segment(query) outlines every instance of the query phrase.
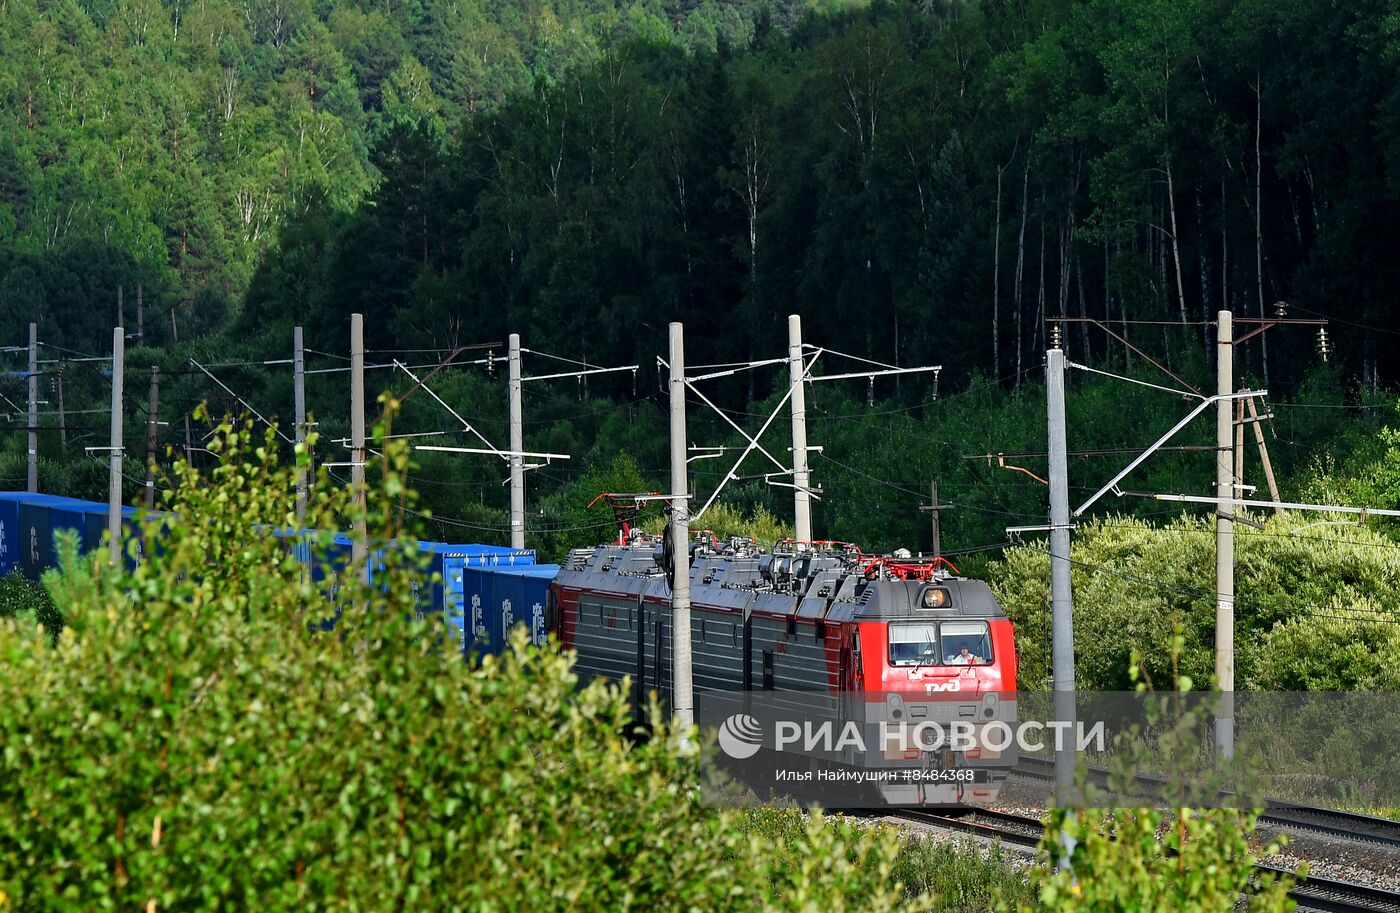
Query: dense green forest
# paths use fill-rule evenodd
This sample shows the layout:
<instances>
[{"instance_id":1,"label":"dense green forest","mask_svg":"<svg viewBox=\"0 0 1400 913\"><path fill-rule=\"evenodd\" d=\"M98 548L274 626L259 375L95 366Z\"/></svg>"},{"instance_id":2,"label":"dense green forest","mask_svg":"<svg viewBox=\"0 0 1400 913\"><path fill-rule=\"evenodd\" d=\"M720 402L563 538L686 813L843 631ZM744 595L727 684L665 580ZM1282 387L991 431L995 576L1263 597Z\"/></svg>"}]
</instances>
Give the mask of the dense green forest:
<instances>
[{"instance_id":1,"label":"dense green forest","mask_svg":"<svg viewBox=\"0 0 1400 913\"><path fill-rule=\"evenodd\" d=\"M130 498L141 484L148 365L162 367L158 446L199 444L183 419L199 401L289 419L291 327L304 324L311 356L310 405L325 434L320 461L344 462L348 314L364 312L372 364L402 359L424 373L453 347L482 343L430 385L497 446L505 444L502 342L510 331L525 336L527 375L570 369L549 355L639 371L527 386L526 447L574 456L530 473L531 543L551 554L606 533L612 521L584 507L600 489L665 485L665 406L656 363L668 320L684 320L692 365L782 356L786 313L802 313L807 340L826 349L818 374L859 369L836 353L898 365L942 364L942 375L813 385L809 401L819 531L879 547L928 547L928 483L939 480L947 551L996 551L1009 524L1044 522L1043 485L974 455L1026 452L1006 462L1043 473L1042 352L1058 328L1074 362L1178 385L1097 326L1046 324L1055 315L1096 317L1191 385L1210 384L1212 312L1331 318L1326 359L1314 327L1277 327L1239 348L1240 384L1268 385L1268 446L1288 494L1396 496L1372 485L1388 447L1378 431L1400 424L1385 390L1394 381L1400 188L1400 35L1393 3L1134 0L830 3L420 0L372 5L354 0L0 0L0 325L9 346L37 319L44 355L44 488L94 496L105 488L105 469L81 447L104 443L107 377L83 356L109 352L113 322L126 323ZM1139 448L1183 413L1176 397L1076 372L1070 395L1071 449ZM499 460L421 453L417 484L444 540L500 539L505 528ZM713 381L705 395L752 430L780 398L782 366ZM23 484L22 353L6 362L2 484ZM1136 489L1207 492L1209 455L1170 453L1133 476ZM765 486L761 461L746 461L724 494L741 512L790 517L786 489ZM474 440L421 392L408 402L395 430ZM1075 459L1071 484L1090 493L1121 464L1113 453ZM735 443L737 434L696 399L690 433L696 444ZM702 495L714 489L727 467L714 459L691 464ZM411 380L380 366L370 385L404 392ZM1126 498L1105 506L1157 517L1163 505ZM1251 449L1245 479L1261 482ZM1207 443L1205 426L1180 443Z\"/></svg>"}]
</instances>

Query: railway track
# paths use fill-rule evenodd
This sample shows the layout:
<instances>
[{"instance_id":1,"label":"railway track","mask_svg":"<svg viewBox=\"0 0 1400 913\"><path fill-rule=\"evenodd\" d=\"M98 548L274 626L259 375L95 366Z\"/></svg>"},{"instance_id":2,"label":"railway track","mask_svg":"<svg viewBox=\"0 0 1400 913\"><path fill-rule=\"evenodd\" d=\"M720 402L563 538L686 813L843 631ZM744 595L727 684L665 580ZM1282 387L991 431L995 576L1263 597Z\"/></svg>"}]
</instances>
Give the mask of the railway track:
<instances>
[{"instance_id":1,"label":"railway track","mask_svg":"<svg viewBox=\"0 0 1400 913\"><path fill-rule=\"evenodd\" d=\"M1313 806L1270 800L1259 819L1260 823L1296 832L1322 835L1345 841L1395 849L1400 849L1400 822L1362 814ZM1054 779L1053 762L1033 757L1022 757L1014 769L1014 773L1041 779ZM1138 782L1151 786L1158 782L1148 777L1137 777ZM1090 768L1091 775L1102 778L1107 772L1097 768Z\"/></svg>"},{"instance_id":2,"label":"railway track","mask_svg":"<svg viewBox=\"0 0 1400 913\"><path fill-rule=\"evenodd\" d=\"M1308 876L1305 880L1297 882L1289 894L1298 903L1298 912L1313 911L1320 913L1400 913L1400 894L1371 886ZM1291 873L1286 870L1256 864L1256 869L1262 872L1287 875Z\"/></svg>"},{"instance_id":3,"label":"railway track","mask_svg":"<svg viewBox=\"0 0 1400 913\"><path fill-rule=\"evenodd\" d=\"M1371 886L1310 876L1295 884L1289 896L1296 901L1298 913L1400 913L1400 894ZM966 814L908 809L899 809L894 816L944 829L997 840L1020 847L1035 847L1044 831L1040 820L1008 813L980 810ZM1257 864L1255 869L1266 874L1294 876L1293 871Z\"/></svg>"},{"instance_id":4,"label":"railway track","mask_svg":"<svg viewBox=\"0 0 1400 913\"><path fill-rule=\"evenodd\" d=\"M1037 846L1044 832L1044 825L1037 819L1002 812L982 810L967 813L930 811L915 809L902 808L890 810L891 816L936 826L948 830L1001 840L1003 843L1032 848Z\"/></svg>"},{"instance_id":5,"label":"railway track","mask_svg":"<svg viewBox=\"0 0 1400 913\"><path fill-rule=\"evenodd\" d=\"M1270 802L1259 821L1296 831L1322 834L1346 840L1400 849L1400 822L1361 814L1310 806Z\"/></svg>"}]
</instances>

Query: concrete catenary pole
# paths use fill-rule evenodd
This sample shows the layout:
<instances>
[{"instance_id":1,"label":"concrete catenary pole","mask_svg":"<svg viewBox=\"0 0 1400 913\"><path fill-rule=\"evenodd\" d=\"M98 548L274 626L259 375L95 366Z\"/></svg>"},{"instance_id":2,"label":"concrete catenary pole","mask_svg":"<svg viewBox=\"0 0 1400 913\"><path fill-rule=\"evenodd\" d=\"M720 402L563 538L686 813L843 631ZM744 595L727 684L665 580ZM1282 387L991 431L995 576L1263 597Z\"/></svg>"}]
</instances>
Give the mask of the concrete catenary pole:
<instances>
[{"instance_id":1,"label":"concrete catenary pole","mask_svg":"<svg viewBox=\"0 0 1400 913\"><path fill-rule=\"evenodd\" d=\"M795 537L800 542L810 542L812 538L810 495L810 472L808 468L805 402L805 372L800 315L792 314L788 319L790 385L792 389L790 400L792 435L792 454L793 464Z\"/></svg>"},{"instance_id":2,"label":"concrete catenary pole","mask_svg":"<svg viewBox=\"0 0 1400 913\"><path fill-rule=\"evenodd\" d=\"M67 435L64 398L64 364L60 360L55 373L55 380L57 396L59 432L61 449L66 453L67 449Z\"/></svg>"},{"instance_id":3,"label":"concrete catenary pole","mask_svg":"<svg viewBox=\"0 0 1400 913\"><path fill-rule=\"evenodd\" d=\"M1217 502L1216 517L1216 618L1215 669L1217 686L1222 693L1222 703L1215 727L1217 753L1223 758L1233 758L1234 625L1235 580L1234 571L1233 506ZM1232 458L1233 432L1232 402L1226 398L1233 392L1233 342L1232 311L1222 310L1218 312L1217 335L1217 394L1222 397L1217 403L1216 456L1216 498L1223 499L1235 498Z\"/></svg>"},{"instance_id":4,"label":"concrete catenary pole","mask_svg":"<svg viewBox=\"0 0 1400 913\"><path fill-rule=\"evenodd\" d=\"M121 325L113 329L109 462L108 529L109 541L109 555L113 564L119 564L121 559L121 515L122 499L121 495L123 444L123 383L125 330Z\"/></svg>"},{"instance_id":5,"label":"concrete catenary pole","mask_svg":"<svg viewBox=\"0 0 1400 913\"><path fill-rule=\"evenodd\" d=\"M1050 517L1050 549L1052 584L1052 669L1056 720L1068 721L1074 720L1075 660L1074 656L1068 487L1067 482L1067 445L1065 399L1065 358L1062 349L1049 349L1047 353L1047 391ZM1073 788L1075 763L1072 750L1057 751L1055 765L1057 796L1067 802Z\"/></svg>"},{"instance_id":6,"label":"concrete catenary pole","mask_svg":"<svg viewBox=\"0 0 1400 913\"><path fill-rule=\"evenodd\" d=\"M159 365L152 365L149 392L146 437L146 471L144 489L144 502L148 510L154 509L155 499L155 483L156 451L158 428Z\"/></svg>"},{"instance_id":7,"label":"concrete catenary pole","mask_svg":"<svg viewBox=\"0 0 1400 913\"><path fill-rule=\"evenodd\" d=\"M28 348L28 404L27 424L28 428L27 443L27 492L38 493L38 354L37 324L32 321L29 325Z\"/></svg>"},{"instance_id":8,"label":"concrete catenary pole","mask_svg":"<svg viewBox=\"0 0 1400 913\"><path fill-rule=\"evenodd\" d=\"M365 466L366 459L363 315L355 312L351 317L351 477L356 514L352 550L352 561L357 573L363 574L367 557Z\"/></svg>"},{"instance_id":9,"label":"concrete catenary pole","mask_svg":"<svg viewBox=\"0 0 1400 913\"><path fill-rule=\"evenodd\" d=\"M683 325L673 321L669 326L669 359L671 498L672 506L670 535L675 565L672 588L673 683L673 712L676 725L684 731L694 724L691 637L689 534L689 495L686 455L687 438L685 404L686 390L684 370Z\"/></svg>"},{"instance_id":10,"label":"concrete catenary pole","mask_svg":"<svg viewBox=\"0 0 1400 913\"><path fill-rule=\"evenodd\" d=\"M305 369L303 331L302 326L295 326L293 332L293 341L295 433L295 441L298 449L304 449L307 436L305 400ZM299 529L304 529L308 488L307 469L301 466L299 455L295 478L296 486L296 514Z\"/></svg>"},{"instance_id":11,"label":"concrete catenary pole","mask_svg":"<svg viewBox=\"0 0 1400 913\"><path fill-rule=\"evenodd\" d=\"M510 511L510 546L514 549L523 549L525 545L525 493L523 456L522 384L520 338L519 334L510 334L508 344L509 455Z\"/></svg>"}]
</instances>

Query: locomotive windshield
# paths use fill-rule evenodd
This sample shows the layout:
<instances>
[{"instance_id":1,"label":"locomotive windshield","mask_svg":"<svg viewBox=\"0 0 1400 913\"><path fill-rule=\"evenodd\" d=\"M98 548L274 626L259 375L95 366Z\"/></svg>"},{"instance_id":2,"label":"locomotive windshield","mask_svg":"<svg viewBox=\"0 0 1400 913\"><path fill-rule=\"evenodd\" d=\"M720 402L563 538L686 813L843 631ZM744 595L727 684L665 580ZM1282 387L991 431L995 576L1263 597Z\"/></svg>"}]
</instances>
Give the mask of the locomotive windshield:
<instances>
[{"instance_id":1,"label":"locomotive windshield","mask_svg":"<svg viewBox=\"0 0 1400 913\"><path fill-rule=\"evenodd\" d=\"M939 665L986 665L992 663L992 651L987 623L980 621L957 621L938 624L929 622L897 622L889 624L889 662L896 666Z\"/></svg>"},{"instance_id":2,"label":"locomotive windshield","mask_svg":"<svg viewBox=\"0 0 1400 913\"><path fill-rule=\"evenodd\" d=\"M892 665L917 665L921 663L937 664L938 653L936 624L930 623L890 623L889 628L889 659Z\"/></svg>"},{"instance_id":3,"label":"locomotive windshield","mask_svg":"<svg viewBox=\"0 0 1400 913\"><path fill-rule=\"evenodd\" d=\"M945 663L952 665L984 665L991 662L991 647L987 623L979 621L972 622L961 621L941 623L942 650Z\"/></svg>"}]
</instances>

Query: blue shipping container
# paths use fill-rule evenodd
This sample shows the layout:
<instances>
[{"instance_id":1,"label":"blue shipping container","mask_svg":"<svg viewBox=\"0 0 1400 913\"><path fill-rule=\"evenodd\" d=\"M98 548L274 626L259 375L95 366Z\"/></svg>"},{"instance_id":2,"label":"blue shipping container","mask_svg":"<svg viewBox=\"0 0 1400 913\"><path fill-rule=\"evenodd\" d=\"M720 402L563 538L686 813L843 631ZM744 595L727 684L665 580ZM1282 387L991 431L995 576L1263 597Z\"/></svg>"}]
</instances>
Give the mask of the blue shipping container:
<instances>
[{"instance_id":1,"label":"blue shipping container","mask_svg":"<svg viewBox=\"0 0 1400 913\"><path fill-rule=\"evenodd\" d=\"M55 505L50 510L51 535L63 530L75 531L79 536L81 550L86 552L101 548L107 530L108 506L105 502L80 501L69 504ZM121 507L123 535L134 535L138 530L135 519L138 513L135 507ZM139 537L135 537L137 542L137 559L141 554L141 545Z\"/></svg>"},{"instance_id":2,"label":"blue shipping container","mask_svg":"<svg viewBox=\"0 0 1400 913\"><path fill-rule=\"evenodd\" d=\"M106 504L96 504L93 509L86 511L84 540L85 546L88 550L102 549L108 529L108 508ZM138 562L144 557L146 544L142 536L137 518L139 513L137 508L123 506L121 510L121 527L123 536L130 536L135 543L136 550L134 560L127 552L123 543L123 553L128 568Z\"/></svg>"},{"instance_id":3,"label":"blue shipping container","mask_svg":"<svg viewBox=\"0 0 1400 913\"><path fill-rule=\"evenodd\" d=\"M18 567L20 554L19 523L19 504L25 493L13 492L0 492L0 577L6 576Z\"/></svg>"},{"instance_id":4,"label":"blue shipping container","mask_svg":"<svg viewBox=\"0 0 1400 913\"><path fill-rule=\"evenodd\" d=\"M506 547L479 545L455 546L455 550L445 554L443 567L444 587L443 600L448 622L454 627L464 652L473 649L483 650L490 639L489 633L483 626L481 587L478 571L484 568L534 566L536 555L535 550L516 550ZM467 593L467 578L473 581L472 600Z\"/></svg>"},{"instance_id":5,"label":"blue shipping container","mask_svg":"<svg viewBox=\"0 0 1400 913\"><path fill-rule=\"evenodd\" d=\"M536 565L535 551L488 545L420 542L414 546L429 553L428 567L412 584L420 613L444 611L458 634L463 651L498 652L515 623L528 625L534 643L544 643L548 586L558 571L558 565ZM107 504L63 497L22 492L0 492L0 576L18 568L35 580L54 563L53 531L70 528L80 533L85 551L100 547L107 530ZM327 617L310 621L312 629L333 630L343 608L338 603L339 584L352 551L352 539L343 533L269 528L254 529L254 534L270 533L286 542L295 559L308 569L311 582L327 581L322 588L331 605ZM138 531L138 509L125 506L122 510L123 531L128 534ZM383 566L383 549L370 554L370 573ZM137 558L143 545L137 536Z\"/></svg>"},{"instance_id":6,"label":"blue shipping container","mask_svg":"<svg viewBox=\"0 0 1400 913\"><path fill-rule=\"evenodd\" d=\"M21 558L29 544L27 538L21 538L20 507L22 502L35 497L49 497L25 492L0 492L0 576L6 576L21 565Z\"/></svg>"},{"instance_id":7,"label":"blue shipping container","mask_svg":"<svg viewBox=\"0 0 1400 913\"><path fill-rule=\"evenodd\" d=\"M325 631L332 630L343 612L343 607L339 602L339 593L341 574L350 561L353 548L352 537L342 533L316 532L303 536L300 548L305 563L310 569L312 582L326 582L322 589L332 605L331 613L324 618L309 622L309 626Z\"/></svg>"},{"instance_id":8,"label":"blue shipping container","mask_svg":"<svg viewBox=\"0 0 1400 913\"><path fill-rule=\"evenodd\" d=\"M497 579L495 597L502 619L502 643L516 624L524 624L530 633L531 643L541 647L546 641L546 610L549 586L560 569L557 564L495 568Z\"/></svg>"},{"instance_id":9,"label":"blue shipping container","mask_svg":"<svg viewBox=\"0 0 1400 913\"><path fill-rule=\"evenodd\" d=\"M463 567L461 573L462 590L460 594L450 593L449 598L455 597L448 610L449 621L459 630L464 653L498 653L507 641L510 630L517 624L527 625L534 643L543 644L546 636L545 613L549 585L560 569L558 565Z\"/></svg>"},{"instance_id":10,"label":"blue shipping container","mask_svg":"<svg viewBox=\"0 0 1400 913\"><path fill-rule=\"evenodd\" d=\"M414 551L426 553L427 562L421 573L414 573L411 578L412 595L416 606L416 615L420 618L431 612L440 611L443 607L441 583L444 553L455 547L441 543L422 541L414 541L410 543L396 542L389 546L376 549L370 556L370 568L371 580L377 580L385 566L384 556L388 548L409 548ZM438 578L435 582L434 575Z\"/></svg>"},{"instance_id":11,"label":"blue shipping container","mask_svg":"<svg viewBox=\"0 0 1400 913\"><path fill-rule=\"evenodd\" d=\"M105 522L106 507L95 502L84 501L61 505L55 505L50 508L50 521L51 535L63 530L75 533L78 538L80 551L87 549L88 545L86 541L87 529L87 516L91 511L101 508Z\"/></svg>"},{"instance_id":12,"label":"blue shipping container","mask_svg":"<svg viewBox=\"0 0 1400 913\"><path fill-rule=\"evenodd\" d=\"M374 581L384 568L387 548L410 548L426 553L426 567L411 577L412 593L419 617L446 610L460 617L462 568L466 566L485 567L533 566L535 558L534 550L517 550L496 546L417 541L410 544L396 543L374 549L368 556L370 581ZM311 565L313 580L320 580L343 570L348 562L352 546L351 538L342 534L314 533L304 535L298 547L298 560ZM320 627L329 630L344 607L337 606L334 618L323 621ZM334 602L336 586L326 593Z\"/></svg>"},{"instance_id":13,"label":"blue shipping container","mask_svg":"<svg viewBox=\"0 0 1400 913\"><path fill-rule=\"evenodd\" d=\"M99 547L106 529L107 507L105 503L80 500L61 496L15 492L0 492L0 577L19 567L27 576L37 579L43 571L56 563L57 554L54 548L53 534L63 530L72 530L79 535L81 550L86 551ZM122 511L124 525L129 529L135 529L136 508L124 507Z\"/></svg>"},{"instance_id":14,"label":"blue shipping container","mask_svg":"<svg viewBox=\"0 0 1400 913\"><path fill-rule=\"evenodd\" d=\"M47 569L54 565L51 509L78 506L84 503L70 498L50 495L30 494L23 497L18 503L18 514L19 566L24 574L31 579L38 580Z\"/></svg>"}]
</instances>

